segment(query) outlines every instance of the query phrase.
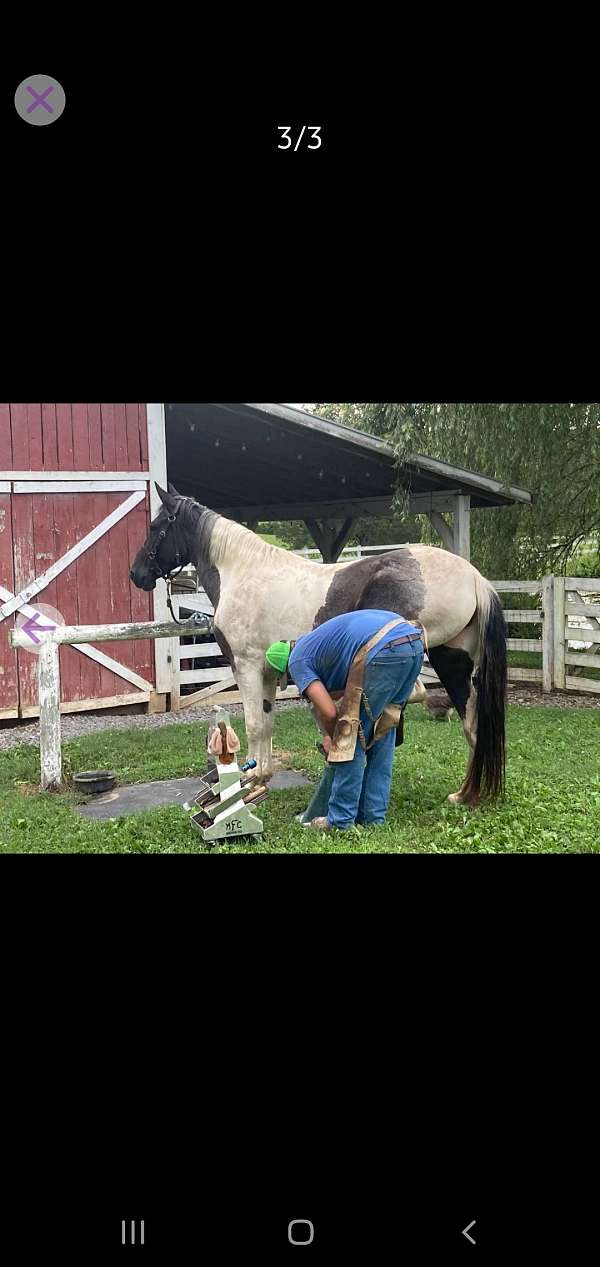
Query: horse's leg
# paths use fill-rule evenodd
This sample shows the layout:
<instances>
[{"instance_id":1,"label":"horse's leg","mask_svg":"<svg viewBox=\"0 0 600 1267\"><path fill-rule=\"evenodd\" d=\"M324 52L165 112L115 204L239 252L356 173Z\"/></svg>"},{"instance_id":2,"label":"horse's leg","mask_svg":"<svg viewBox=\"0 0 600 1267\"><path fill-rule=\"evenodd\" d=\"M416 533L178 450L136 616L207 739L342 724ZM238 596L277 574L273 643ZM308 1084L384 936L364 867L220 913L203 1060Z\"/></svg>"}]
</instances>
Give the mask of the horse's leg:
<instances>
[{"instance_id":1,"label":"horse's leg","mask_svg":"<svg viewBox=\"0 0 600 1267\"><path fill-rule=\"evenodd\" d=\"M427 694L426 689L421 679L422 678L417 678L412 690L411 694L406 704L418 703L417 702L425 704Z\"/></svg>"},{"instance_id":2,"label":"horse's leg","mask_svg":"<svg viewBox=\"0 0 600 1267\"><path fill-rule=\"evenodd\" d=\"M271 673L263 673L262 689L264 763L263 778L269 779L273 772L273 753L272 742L274 718L274 709L277 687L277 677Z\"/></svg>"},{"instance_id":3,"label":"horse's leg","mask_svg":"<svg viewBox=\"0 0 600 1267\"><path fill-rule=\"evenodd\" d=\"M478 804L478 797L466 797L465 792L477 737L477 692L472 683L472 677L477 660L478 642L478 625L475 617L460 634L446 644L429 649L429 660L448 694L462 721L465 737L469 746L469 763L461 788L447 797L450 803L467 803L473 805Z\"/></svg>"},{"instance_id":4,"label":"horse's leg","mask_svg":"<svg viewBox=\"0 0 600 1267\"><path fill-rule=\"evenodd\" d=\"M243 656L235 654L237 683L241 693L244 709L244 717L248 743L248 756L257 761L256 772L262 779L271 777L272 772L271 735L272 731L272 714L264 711L263 701L267 699L264 684L263 661L245 661Z\"/></svg>"}]
</instances>

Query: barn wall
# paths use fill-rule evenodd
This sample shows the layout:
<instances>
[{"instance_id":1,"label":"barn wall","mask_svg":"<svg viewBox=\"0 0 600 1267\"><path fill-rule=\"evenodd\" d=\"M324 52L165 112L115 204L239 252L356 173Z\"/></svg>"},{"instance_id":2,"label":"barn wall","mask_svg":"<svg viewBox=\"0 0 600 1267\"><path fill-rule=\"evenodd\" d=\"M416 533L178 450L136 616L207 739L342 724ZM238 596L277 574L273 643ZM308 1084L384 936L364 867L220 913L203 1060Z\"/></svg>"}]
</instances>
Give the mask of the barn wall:
<instances>
[{"instance_id":1,"label":"barn wall","mask_svg":"<svg viewBox=\"0 0 600 1267\"><path fill-rule=\"evenodd\" d=\"M17 658L0 626L0 721L3 717L15 716L18 708ZM0 491L0 584L13 591L14 587L11 500L10 493ZM0 404L0 470L10 469L12 462L10 412L8 404Z\"/></svg>"},{"instance_id":2,"label":"barn wall","mask_svg":"<svg viewBox=\"0 0 600 1267\"><path fill-rule=\"evenodd\" d=\"M72 404L0 404L0 472L51 472L57 480L62 472L135 472L149 469L146 404ZM69 550L130 495L126 492L62 492L0 494L0 582L16 594ZM149 494L140 503L72 563L37 596L37 601L57 608L69 624L107 623L153 619L151 596L133 587L128 576L130 562L147 534L149 521ZM96 700L137 693L139 688L70 647L61 647L61 701ZM0 710L17 707L17 670L20 712L27 712L37 706L37 658L26 651L11 652L6 636L15 619L11 615L0 623ZM154 645L152 640L103 644L99 649L154 684Z\"/></svg>"}]
</instances>

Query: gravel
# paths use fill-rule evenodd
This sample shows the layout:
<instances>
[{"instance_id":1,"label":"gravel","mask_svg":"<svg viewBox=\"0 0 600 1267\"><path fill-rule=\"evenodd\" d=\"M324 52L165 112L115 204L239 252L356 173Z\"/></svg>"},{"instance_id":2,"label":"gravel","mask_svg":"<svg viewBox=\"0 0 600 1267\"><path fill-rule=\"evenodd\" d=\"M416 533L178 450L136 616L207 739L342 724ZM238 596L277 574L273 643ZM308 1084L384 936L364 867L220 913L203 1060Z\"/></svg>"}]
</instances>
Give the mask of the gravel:
<instances>
[{"instance_id":1,"label":"gravel","mask_svg":"<svg viewBox=\"0 0 600 1267\"><path fill-rule=\"evenodd\" d=\"M143 730L177 724L209 720L213 706L195 705L177 712L151 714L111 714L105 710L99 712L66 714L61 716L61 734L63 742L96 732L105 730L138 729ZM35 720L0 728L0 751L5 751L20 744L39 745L39 722ZM276 711L297 707L303 702L296 700L285 700L275 703ZM243 714L242 704L231 704L228 710L233 716Z\"/></svg>"},{"instance_id":2,"label":"gravel","mask_svg":"<svg viewBox=\"0 0 600 1267\"><path fill-rule=\"evenodd\" d=\"M81 714L64 714L61 719L61 730L63 741L105 730L130 729L153 729L159 727L208 720L213 707L195 705L177 712L147 715L111 714L106 711ZM600 708L600 695L555 691L545 694L537 688L519 684L509 686L508 696L509 702L527 707L540 706L567 708ZM39 722L35 720L0 727L0 751L6 751L22 743L39 745ZM275 707L277 711L300 707L302 700L284 700L276 703ZM240 715L243 711L242 704L231 704L228 709L232 715Z\"/></svg>"},{"instance_id":3,"label":"gravel","mask_svg":"<svg viewBox=\"0 0 600 1267\"><path fill-rule=\"evenodd\" d=\"M508 694L509 703L519 704L525 706L543 706L565 708L600 708L600 694L569 691L554 691L545 693L534 687L530 688L524 684L510 686Z\"/></svg>"}]
</instances>

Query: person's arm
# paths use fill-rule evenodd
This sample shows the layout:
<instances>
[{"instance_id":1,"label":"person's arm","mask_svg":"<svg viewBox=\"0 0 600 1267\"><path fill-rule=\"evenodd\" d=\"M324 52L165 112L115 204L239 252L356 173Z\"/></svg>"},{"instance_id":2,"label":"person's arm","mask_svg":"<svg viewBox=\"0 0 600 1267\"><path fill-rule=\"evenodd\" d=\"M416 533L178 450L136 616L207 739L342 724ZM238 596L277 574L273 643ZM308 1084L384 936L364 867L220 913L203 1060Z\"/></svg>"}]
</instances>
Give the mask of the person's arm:
<instances>
[{"instance_id":1,"label":"person's arm","mask_svg":"<svg viewBox=\"0 0 600 1267\"><path fill-rule=\"evenodd\" d=\"M336 706L331 696L321 681L315 679L305 690L305 695L314 706L321 718L325 731L329 737L333 738L337 717L337 711Z\"/></svg>"}]
</instances>

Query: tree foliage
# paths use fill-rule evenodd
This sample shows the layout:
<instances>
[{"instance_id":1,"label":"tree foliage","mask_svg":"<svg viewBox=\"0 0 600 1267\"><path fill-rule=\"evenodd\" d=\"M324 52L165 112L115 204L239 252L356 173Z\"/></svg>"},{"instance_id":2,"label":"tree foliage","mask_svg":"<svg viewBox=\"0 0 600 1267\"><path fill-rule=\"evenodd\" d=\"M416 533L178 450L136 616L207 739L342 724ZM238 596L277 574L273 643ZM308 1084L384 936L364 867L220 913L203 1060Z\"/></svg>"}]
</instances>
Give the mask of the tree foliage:
<instances>
[{"instance_id":1,"label":"tree foliage","mask_svg":"<svg viewBox=\"0 0 600 1267\"><path fill-rule=\"evenodd\" d=\"M422 453L533 491L534 505L471 511L471 553L473 562L489 577L541 576L545 571L564 571L569 558L584 539L600 537L600 404L367 403L363 404L318 404L309 407L315 412L380 436L395 448L399 471L408 456ZM439 543L429 526L422 534ZM399 504L401 512L406 505L400 489Z\"/></svg>"},{"instance_id":2,"label":"tree foliage","mask_svg":"<svg viewBox=\"0 0 600 1267\"><path fill-rule=\"evenodd\" d=\"M386 517L370 516L357 520L346 545L356 545L399 544L407 542L417 542L421 540L422 532L420 521L421 517L413 517L407 521L401 515ZM273 534L279 541L291 549L298 550L306 546L310 549L316 548L314 540L303 521L273 521L261 525L261 533Z\"/></svg>"}]
</instances>

